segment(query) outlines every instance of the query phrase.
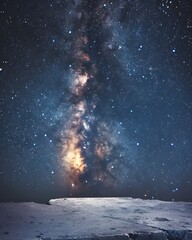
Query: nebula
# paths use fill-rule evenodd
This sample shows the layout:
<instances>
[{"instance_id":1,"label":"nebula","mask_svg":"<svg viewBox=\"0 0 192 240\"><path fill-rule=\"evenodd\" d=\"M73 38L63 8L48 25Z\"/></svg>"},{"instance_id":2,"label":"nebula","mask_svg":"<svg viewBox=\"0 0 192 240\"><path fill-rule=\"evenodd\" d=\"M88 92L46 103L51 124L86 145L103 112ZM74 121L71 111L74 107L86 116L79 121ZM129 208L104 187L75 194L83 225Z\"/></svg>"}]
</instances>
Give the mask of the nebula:
<instances>
[{"instance_id":1,"label":"nebula","mask_svg":"<svg viewBox=\"0 0 192 240\"><path fill-rule=\"evenodd\" d=\"M110 130L106 123L102 119L98 119L94 111L98 104L98 98L100 89L102 84L98 72L99 67L97 67L98 64L94 56L100 54L101 51L105 51L105 47L108 37L105 40L100 36L94 39L91 30L100 27L106 31L108 24L110 27L110 18L103 6L103 1L97 1L97 3L92 1L76 1L73 12L73 20L76 24L74 28L75 30L74 38L72 42L72 52L74 63L71 69L71 76L69 85L69 91L71 95L70 100L71 104L69 112L69 120L62 134L62 143L61 156L64 168L66 180L71 188L71 192L82 191L82 189L93 185L97 185L100 181L103 185L110 186L115 186L116 179L112 172L113 167L111 163L110 156L116 143L110 133ZM95 46L98 41L103 42L99 45ZM99 105L103 105L101 101ZM92 95L94 87L94 94Z\"/></svg>"}]
</instances>

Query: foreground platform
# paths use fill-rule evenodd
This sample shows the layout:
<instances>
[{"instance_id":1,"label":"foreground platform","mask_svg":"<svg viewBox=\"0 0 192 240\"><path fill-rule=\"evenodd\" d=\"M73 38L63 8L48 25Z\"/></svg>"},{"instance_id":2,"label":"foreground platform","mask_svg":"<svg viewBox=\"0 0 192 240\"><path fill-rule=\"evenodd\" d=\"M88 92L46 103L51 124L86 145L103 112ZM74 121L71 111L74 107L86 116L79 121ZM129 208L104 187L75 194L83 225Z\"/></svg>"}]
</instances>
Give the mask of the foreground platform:
<instances>
[{"instance_id":1,"label":"foreground platform","mask_svg":"<svg viewBox=\"0 0 192 240\"><path fill-rule=\"evenodd\" d=\"M192 203L176 202L164 202L156 200L146 200L126 198L68 198L66 199L60 199L50 200L50 204L24 203L0 203L0 240L23 240L21 239L32 240L38 239L45 240L63 240L67 239L86 240L96 239L107 240L122 240L126 239L141 240L192 240Z\"/></svg>"}]
</instances>

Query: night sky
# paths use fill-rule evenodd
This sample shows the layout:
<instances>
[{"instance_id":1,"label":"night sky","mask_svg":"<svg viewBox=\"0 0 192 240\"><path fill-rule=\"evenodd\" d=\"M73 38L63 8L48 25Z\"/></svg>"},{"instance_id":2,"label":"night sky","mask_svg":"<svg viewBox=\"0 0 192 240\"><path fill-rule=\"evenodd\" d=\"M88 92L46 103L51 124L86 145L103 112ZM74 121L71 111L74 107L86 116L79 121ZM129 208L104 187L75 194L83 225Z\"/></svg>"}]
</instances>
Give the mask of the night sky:
<instances>
[{"instance_id":1,"label":"night sky","mask_svg":"<svg viewBox=\"0 0 192 240\"><path fill-rule=\"evenodd\" d=\"M2 0L0 6L0 44L1 48L0 61L0 201L46 201L52 198L86 196L96 197L109 196L124 196L175 201L192 201L192 5L189 0L70 0L36 0L32 1L18 0Z\"/></svg>"}]
</instances>

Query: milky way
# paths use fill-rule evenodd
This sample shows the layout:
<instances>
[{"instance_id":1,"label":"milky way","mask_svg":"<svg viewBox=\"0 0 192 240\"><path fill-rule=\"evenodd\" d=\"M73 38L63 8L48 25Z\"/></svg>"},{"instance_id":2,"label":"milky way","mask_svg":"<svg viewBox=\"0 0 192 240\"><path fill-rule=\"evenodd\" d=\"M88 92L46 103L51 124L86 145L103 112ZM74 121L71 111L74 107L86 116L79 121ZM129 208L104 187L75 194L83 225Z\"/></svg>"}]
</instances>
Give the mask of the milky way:
<instances>
[{"instance_id":1,"label":"milky way","mask_svg":"<svg viewBox=\"0 0 192 240\"><path fill-rule=\"evenodd\" d=\"M191 176L192 166L192 90L191 86L192 66L191 48L192 44L192 9L189 1L142 1L122 0L118 1L100 0L52 1L54 0L36 1L25 3L19 0L14 2L3 0L0 12L2 19L1 33L0 80L1 87L0 116L1 120L0 181L0 200L31 200L44 201L53 197L80 196L125 196L169 200L192 200Z\"/></svg>"},{"instance_id":2,"label":"milky way","mask_svg":"<svg viewBox=\"0 0 192 240\"><path fill-rule=\"evenodd\" d=\"M98 102L99 88L101 84L98 80L100 72L97 61L95 59L95 54L103 55L103 52L107 50L105 46L107 43L109 37L104 40L102 36L106 30L108 37L110 34L112 29L110 29L111 25L110 8L106 11L106 2L105 4L101 1L94 2L93 1L75 3L72 8L70 5L71 16L70 23L78 21L78 27L76 28L72 26L72 31L74 31L71 49L72 56L74 57L74 63L71 69L70 85L69 90L71 94L71 102L69 122L66 125L65 130L62 136L63 149L62 150L62 158L64 167L66 182L68 182L74 190L80 192L87 187L91 188L99 182L101 182L103 186L107 185L113 188L116 178L112 172L113 166L114 156L111 154L118 141L110 135L110 129L105 122L102 122L102 118L98 119L95 112ZM91 88L92 80L94 83L94 93L93 97L88 95L93 92ZM97 31L101 32L101 36L94 36ZM111 44L106 47L111 49ZM100 81L105 81L101 77ZM102 106L102 102L98 103L103 107Z\"/></svg>"}]
</instances>

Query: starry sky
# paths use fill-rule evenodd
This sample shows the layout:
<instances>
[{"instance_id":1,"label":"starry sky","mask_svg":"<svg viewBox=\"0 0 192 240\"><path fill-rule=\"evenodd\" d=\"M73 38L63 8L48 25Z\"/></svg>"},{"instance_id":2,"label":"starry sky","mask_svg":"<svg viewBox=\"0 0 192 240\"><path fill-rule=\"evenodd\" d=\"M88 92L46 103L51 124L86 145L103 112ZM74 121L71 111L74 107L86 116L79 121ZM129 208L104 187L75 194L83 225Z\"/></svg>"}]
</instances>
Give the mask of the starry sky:
<instances>
[{"instance_id":1,"label":"starry sky","mask_svg":"<svg viewBox=\"0 0 192 240\"><path fill-rule=\"evenodd\" d=\"M124 196L174 201L192 201L192 16L192 6L189 0L75 0L36 0L32 1L16 0L2 0L0 6L1 29L0 40L1 44L0 67L0 201L37 201L41 202L60 197L81 197Z\"/></svg>"}]
</instances>

